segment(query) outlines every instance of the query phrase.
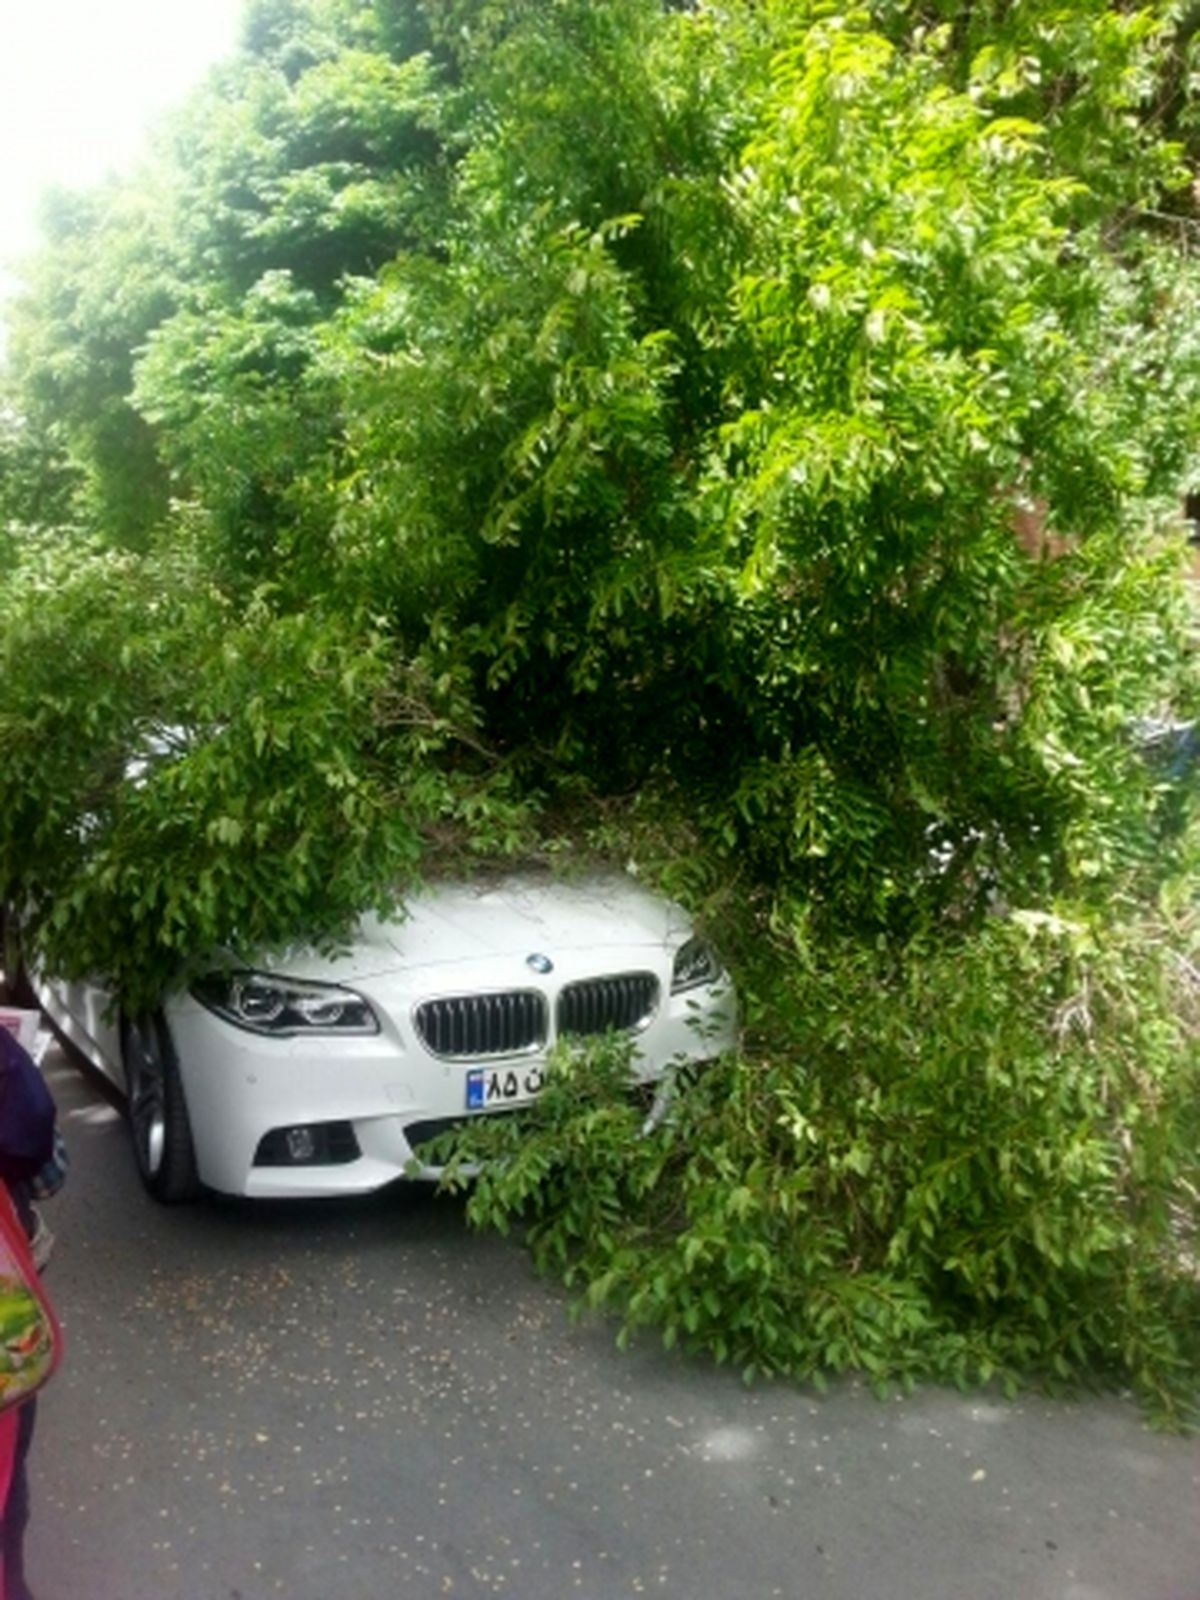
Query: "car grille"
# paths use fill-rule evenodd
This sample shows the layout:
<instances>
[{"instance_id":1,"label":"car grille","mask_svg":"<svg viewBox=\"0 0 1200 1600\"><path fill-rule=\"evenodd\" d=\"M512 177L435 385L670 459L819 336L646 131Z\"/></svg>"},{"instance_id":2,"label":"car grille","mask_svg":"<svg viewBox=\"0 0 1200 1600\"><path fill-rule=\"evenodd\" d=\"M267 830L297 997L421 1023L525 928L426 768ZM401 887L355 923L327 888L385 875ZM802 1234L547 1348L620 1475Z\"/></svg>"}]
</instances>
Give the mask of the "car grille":
<instances>
[{"instance_id":1,"label":"car grille","mask_svg":"<svg viewBox=\"0 0 1200 1600\"><path fill-rule=\"evenodd\" d=\"M565 986L558 999L557 1024L559 1033L582 1035L603 1033L609 1029L634 1030L645 1024L656 1010L659 999L659 981L653 973L633 972L580 981Z\"/></svg>"},{"instance_id":2,"label":"car grille","mask_svg":"<svg viewBox=\"0 0 1200 1600\"><path fill-rule=\"evenodd\" d=\"M541 1047L546 1038L546 1008L543 996L535 991L524 990L487 994L439 998L421 1003L415 1010L415 1024L425 1046L436 1056L458 1059L516 1054Z\"/></svg>"}]
</instances>

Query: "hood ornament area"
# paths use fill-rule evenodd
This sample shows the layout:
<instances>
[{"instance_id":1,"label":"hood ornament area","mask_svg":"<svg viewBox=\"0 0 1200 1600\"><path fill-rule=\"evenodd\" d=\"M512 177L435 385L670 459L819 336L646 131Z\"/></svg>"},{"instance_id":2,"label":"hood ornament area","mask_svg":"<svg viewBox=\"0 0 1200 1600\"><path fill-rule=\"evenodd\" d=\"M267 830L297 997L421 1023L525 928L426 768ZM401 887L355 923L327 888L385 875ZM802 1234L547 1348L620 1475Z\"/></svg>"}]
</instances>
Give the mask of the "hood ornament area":
<instances>
[{"instance_id":1,"label":"hood ornament area","mask_svg":"<svg viewBox=\"0 0 1200 1600\"><path fill-rule=\"evenodd\" d=\"M532 970L540 975L546 975L553 971L553 961L546 955L539 952L533 952L526 957L526 965Z\"/></svg>"}]
</instances>

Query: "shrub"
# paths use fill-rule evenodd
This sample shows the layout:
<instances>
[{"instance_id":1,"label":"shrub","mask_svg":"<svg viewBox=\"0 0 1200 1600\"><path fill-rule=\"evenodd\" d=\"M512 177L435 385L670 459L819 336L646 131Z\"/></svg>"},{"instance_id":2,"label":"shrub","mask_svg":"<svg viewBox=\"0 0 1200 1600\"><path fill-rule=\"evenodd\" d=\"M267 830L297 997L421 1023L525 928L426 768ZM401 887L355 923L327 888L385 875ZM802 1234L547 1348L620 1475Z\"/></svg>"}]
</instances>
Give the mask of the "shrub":
<instances>
[{"instance_id":1,"label":"shrub","mask_svg":"<svg viewBox=\"0 0 1200 1600\"><path fill-rule=\"evenodd\" d=\"M1194 1415L1200 1343L1200 1289L1195 1260L1200 1101L1196 1024L1200 1014L1200 976L1189 955L1187 920L1117 924L1017 913L962 937L883 950L849 939L812 961L760 962L759 991L776 999L753 1053L717 1061L677 1088L668 1116L650 1131L622 1089L629 1048L613 1038L559 1055L543 1098L519 1121L476 1123L457 1136L446 1184L465 1183L463 1163L484 1162L467 1203L472 1222L504 1228L520 1219L539 1268L562 1276L587 1304L615 1311L623 1339L641 1328L754 1373L810 1379L856 1370L881 1386L925 1377L956 1382L1099 1381L1132 1385L1155 1417L1178 1424Z\"/></svg>"}]
</instances>

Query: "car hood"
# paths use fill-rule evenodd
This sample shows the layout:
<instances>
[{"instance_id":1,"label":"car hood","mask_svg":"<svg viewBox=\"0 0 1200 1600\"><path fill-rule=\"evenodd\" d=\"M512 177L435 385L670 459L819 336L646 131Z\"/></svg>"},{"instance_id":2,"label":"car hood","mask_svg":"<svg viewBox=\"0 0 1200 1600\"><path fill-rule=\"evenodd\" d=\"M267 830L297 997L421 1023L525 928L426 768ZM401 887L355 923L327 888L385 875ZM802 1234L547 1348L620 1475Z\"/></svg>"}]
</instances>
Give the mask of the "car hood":
<instances>
[{"instance_id":1,"label":"car hood","mask_svg":"<svg viewBox=\"0 0 1200 1600\"><path fill-rule=\"evenodd\" d=\"M297 977L348 982L398 970L417 970L500 957L550 956L580 949L662 947L679 943L690 930L690 921L680 908L620 875L566 880L549 877L518 876L483 882L429 885L407 900L403 915L393 919L363 917L347 951L329 957L299 946L254 957L253 966Z\"/></svg>"}]
</instances>

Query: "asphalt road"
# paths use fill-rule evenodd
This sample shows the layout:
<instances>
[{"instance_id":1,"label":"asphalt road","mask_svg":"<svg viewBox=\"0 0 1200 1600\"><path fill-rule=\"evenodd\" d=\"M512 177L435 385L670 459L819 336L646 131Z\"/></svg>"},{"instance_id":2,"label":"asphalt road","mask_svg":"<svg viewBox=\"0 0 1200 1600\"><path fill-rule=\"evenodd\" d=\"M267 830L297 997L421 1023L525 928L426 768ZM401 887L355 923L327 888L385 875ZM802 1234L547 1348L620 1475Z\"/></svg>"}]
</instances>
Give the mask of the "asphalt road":
<instances>
[{"instance_id":1,"label":"asphalt road","mask_svg":"<svg viewBox=\"0 0 1200 1600\"><path fill-rule=\"evenodd\" d=\"M29 1567L39 1600L471 1600L609 1600L642 1595L697 1600L1200 1600L1200 1442L1154 1435L1126 1400L1004 1400L934 1390L886 1402L849 1383L822 1396L776 1384L747 1389L733 1376L647 1346L622 1355L604 1323L571 1324L561 1291L534 1278L518 1245L469 1232L457 1205L405 1187L363 1202L283 1206L219 1203L168 1211L145 1199L133 1171L121 1118L55 1048L46 1057L74 1161L69 1189L47 1209L60 1241L49 1279L67 1330L68 1363L43 1398L36 1448Z\"/></svg>"}]
</instances>

